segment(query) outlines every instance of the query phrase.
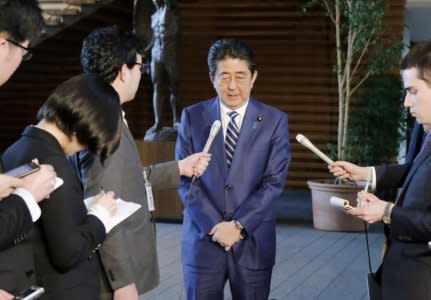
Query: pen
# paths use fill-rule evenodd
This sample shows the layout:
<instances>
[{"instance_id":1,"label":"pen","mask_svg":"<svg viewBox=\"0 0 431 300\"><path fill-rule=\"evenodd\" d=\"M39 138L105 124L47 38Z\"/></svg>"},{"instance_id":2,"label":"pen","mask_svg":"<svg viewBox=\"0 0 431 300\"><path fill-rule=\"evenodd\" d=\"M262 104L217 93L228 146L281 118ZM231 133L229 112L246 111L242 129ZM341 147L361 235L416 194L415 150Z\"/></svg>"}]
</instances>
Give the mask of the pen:
<instances>
[{"instance_id":1,"label":"pen","mask_svg":"<svg viewBox=\"0 0 431 300\"><path fill-rule=\"evenodd\" d=\"M366 182L364 189L365 192L368 192L370 181L371 180L367 179Z\"/></svg>"},{"instance_id":2,"label":"pen","mask_svg":"<svg viewBox=\"0 0 431 300\"><path fill-rule=\"evenodd\" d=\"M370 181L371 180L367 179L365 185L363 192L364 190L364 192L368 192ZM364 206L363 205L363 202L358 198L357 200L359 208L360 207Z\"/></svg>"}]
</instances>

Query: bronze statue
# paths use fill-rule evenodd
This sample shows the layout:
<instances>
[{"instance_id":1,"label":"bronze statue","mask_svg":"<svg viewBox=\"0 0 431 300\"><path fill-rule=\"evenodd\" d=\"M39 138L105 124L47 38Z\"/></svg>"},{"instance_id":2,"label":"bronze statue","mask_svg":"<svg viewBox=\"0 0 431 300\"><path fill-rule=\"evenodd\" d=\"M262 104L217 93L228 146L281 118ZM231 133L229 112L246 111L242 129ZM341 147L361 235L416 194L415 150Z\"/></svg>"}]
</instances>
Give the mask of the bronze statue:
<instances>
[{"instance_id":1,"label":"bronze statue","mask_svg":"<svg viewBox=\"0 0 431 300\"><path fill-rule=\"evenodd\" d=\"M180 121L180 111L177 94L177 60L178 44L180 35L178 7L175 0L135 0L134 12L135 16L135 31L137 36L146 47L147 52L151 51L151 56L150 71L153 84L153 92L154 124L145 134L145 140L175 140L176 136L176 129ZM173 118L173 127L162 127L161 122L165 102L170 102Z\"/></svg>"}]
</instances>

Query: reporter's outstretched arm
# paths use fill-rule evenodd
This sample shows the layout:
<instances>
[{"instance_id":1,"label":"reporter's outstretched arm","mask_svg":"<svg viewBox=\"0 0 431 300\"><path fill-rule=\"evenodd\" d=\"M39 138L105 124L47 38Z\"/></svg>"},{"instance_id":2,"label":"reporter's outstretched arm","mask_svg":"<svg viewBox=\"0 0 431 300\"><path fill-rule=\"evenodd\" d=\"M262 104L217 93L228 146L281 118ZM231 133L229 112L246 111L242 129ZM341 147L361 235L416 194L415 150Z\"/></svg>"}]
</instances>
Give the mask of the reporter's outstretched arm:
<instances>
[{"instance_id":1,"label":"reporter's outstretched arm","mask_svg":"<svg viewBox=\"0 0 431 300\"><path fill-rule=\"evenodd\" d=\"M370 174L371 170L370 167L362 167L346 161L337 161L327 166L329 170L329 171L335 176L345 180L349 179L358 180L363 180L370 179Z\"/></svg>"}]
</instances>

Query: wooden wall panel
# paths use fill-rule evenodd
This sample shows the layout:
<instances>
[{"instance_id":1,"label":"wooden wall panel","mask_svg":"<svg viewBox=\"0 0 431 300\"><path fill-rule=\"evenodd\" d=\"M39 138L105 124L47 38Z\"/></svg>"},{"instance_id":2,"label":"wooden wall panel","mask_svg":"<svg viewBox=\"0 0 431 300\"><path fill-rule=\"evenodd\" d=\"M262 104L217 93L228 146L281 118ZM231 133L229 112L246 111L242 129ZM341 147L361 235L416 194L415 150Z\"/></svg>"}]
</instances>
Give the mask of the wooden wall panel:
<instances>
[{"instance_id":1,"label":"wooden wall panel","mask_svg":"<svg viewBox=\"0 0 431 300\"><path fill-rule=\"evenodd\" d=\"M336 141L337 102L335 77L331 69L334 63L333 44L333 26L319 9L304 15L301 8L305 0L178 0L183 30L180 51L180 81L179 96L184 107L215 95L207 75L206 55L209 47L215 40L225 37L239 37L255 49L258 65L259 76L252 94L258 99L288 113L292 152L292 159L286 187L294 189L305 189L307 179L329 177L325 164L295 142L294 136L300 132L309 137L319 148L325 149L325 144ZM23 64L10 82L0 88L0 111L1 115L0 148L4 148L18 138L25 124L34 123L37 110L55 86L70 77L80 72L79 59L81 41L91 30L116 23L127 30L132 27L132 1L120 0L112 3L36 47L33 59ZM152 85L148 76L144 76L136 100L124 106L135 138L140 139L152 124ZM391 7L384 21L392 26L394 36L399 35L402 29L405 0L390 0ZM164 122L167 126L172 116L166 104Z\"/></svg>"}]
</instances>

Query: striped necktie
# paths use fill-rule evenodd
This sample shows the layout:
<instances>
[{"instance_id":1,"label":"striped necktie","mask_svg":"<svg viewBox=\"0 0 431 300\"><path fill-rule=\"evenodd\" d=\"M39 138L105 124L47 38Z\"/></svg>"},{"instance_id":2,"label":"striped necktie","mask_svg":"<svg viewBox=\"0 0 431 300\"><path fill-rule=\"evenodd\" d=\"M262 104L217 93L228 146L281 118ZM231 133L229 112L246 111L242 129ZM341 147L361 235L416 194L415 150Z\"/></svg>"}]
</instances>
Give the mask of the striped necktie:
<instances>
[{"instance_id":1,"label":"striped necktie","mask_svg":"<svg viewBox=\"0 0 431 300\"><path fill-rule=\"evenodd\" d=\"M235 150L239 134L239 129L235 121L235 118L239 115L236 111L232 111L228 113L228 114L230 118L227 128L225 140L225 150L227 163L227 167L230 168Z\"/></svg>"}]
</instances>

